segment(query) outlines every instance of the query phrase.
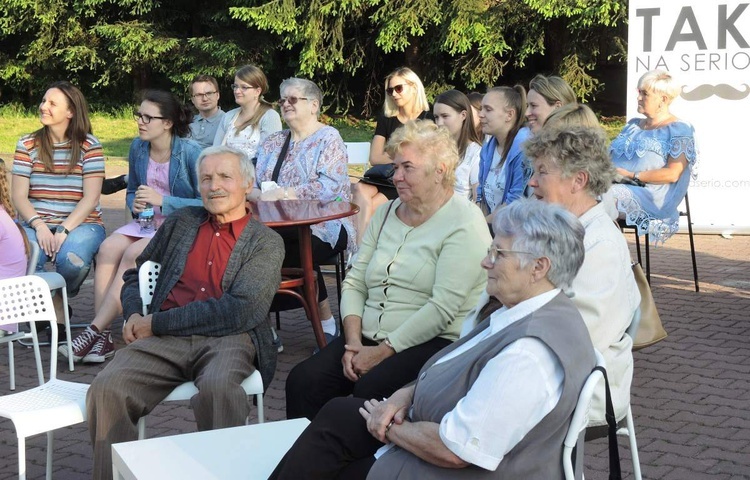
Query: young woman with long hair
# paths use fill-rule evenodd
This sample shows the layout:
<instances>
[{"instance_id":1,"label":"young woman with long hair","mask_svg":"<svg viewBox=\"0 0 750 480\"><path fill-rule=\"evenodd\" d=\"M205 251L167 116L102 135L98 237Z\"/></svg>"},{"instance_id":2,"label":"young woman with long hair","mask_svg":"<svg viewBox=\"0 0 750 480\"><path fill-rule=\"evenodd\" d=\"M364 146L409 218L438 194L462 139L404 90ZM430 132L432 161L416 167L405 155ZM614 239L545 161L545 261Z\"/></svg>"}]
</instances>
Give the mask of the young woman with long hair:
<instances>
[{"instance_id":1,"label":"young woman with long hair","mask_svg":"<svg viewBox=\"0 0 750 480\"><path fill-rule=\"evenodd\" d=\"M476 195L476 189L478 184L481 141L480 133L475 126L473 109L467 96L458 90L449 90L436 97L433 107L433 113L436 124L447 129L457 144L459 156L459 162L456 169L454 191L459 195L473 200Z\"/></svg>"},{"instance_id":2,"label":"young woman with long hair","mask_svg":"<svg viewBox=\"0 0 750 480\"><path fill-rule=\"evenodd\" d=\"M129 169L126 205L135 218L149 206L154 209L155 216L154 221L157 228L167 215L184 206L201 204L195 163L201 150L200 146L189 137L192 114L172 93L158 90L146 90L141 95L141 102L135 114L139 137L132 141L129 153ZM155 234L155 229L142 230L136 220L118 229L104 241L97 257L94 284L94 306L95 316L90 326L75 338L72 345L74 361L83 361L89 363L101 363L115 354L110 327L112 323L122 312L120 296L125 271L136 266L135 260ZM59 352L67 357L67 349L60 346Z\"/></svg>"}]
</instances>

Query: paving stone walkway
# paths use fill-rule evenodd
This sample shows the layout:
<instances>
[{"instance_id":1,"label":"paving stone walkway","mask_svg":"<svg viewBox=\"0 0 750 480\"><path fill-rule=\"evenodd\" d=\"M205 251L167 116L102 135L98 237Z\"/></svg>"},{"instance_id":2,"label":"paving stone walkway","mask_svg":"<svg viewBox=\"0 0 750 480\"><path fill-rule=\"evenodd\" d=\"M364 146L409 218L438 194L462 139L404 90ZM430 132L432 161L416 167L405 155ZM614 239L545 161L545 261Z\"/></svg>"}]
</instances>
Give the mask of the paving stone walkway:
<instances>
[{"instance_id":1,"label":"paving stone walkway","mask_svg":"<svg viewBox=\"0 0 750 480\"><path fill-rule=\"evenodd\" d=\"M678 234L664 246L652 251L652 274L653 292L669 337L659 344L635 353L635 377L632 392L632 405L644 478L675 480L712 479L750 479L750 263L750 237L743 236L727 239L716 236L695 236L702 292L694 293L688 238ZM282 313L282 337L285 349L280 356L275 378L266 396L266 419L270 421L285 419L284 382L290 369L310 354L316 345L309 324L301 311ZM54 461L54 479L88 479L93 464L88 431L84 424L57 431ZM193 416L187 401L158 407L148 418L148 436L162 436L196 431ZM17 478L17 445L12 423L0 419L0 480ZM586 479L606 479L608 466L606 440L586 443L585 470ZM46 436L32 437L27 443L28 479L44 478ZM33 386L36 378L32 350L16 347L16 377L19 390ZM74 310L74 323L88 323L93 317L93 295L90 277L79 295L70 302ZM123 192L103 199L108 232L128 220L120 206L124 204ZM81 365L69 373L65 363L59 362L59 378L90 383L102 365ZM0 395L8 392L6 346L0 346ZM621 439L620 447L624 477L632 478L629 451L626 440ZM331 277L328 288L335 299L335 288ZM123 348L122 339L117 337L118 348Z\"/></svg>"}]
</instances>

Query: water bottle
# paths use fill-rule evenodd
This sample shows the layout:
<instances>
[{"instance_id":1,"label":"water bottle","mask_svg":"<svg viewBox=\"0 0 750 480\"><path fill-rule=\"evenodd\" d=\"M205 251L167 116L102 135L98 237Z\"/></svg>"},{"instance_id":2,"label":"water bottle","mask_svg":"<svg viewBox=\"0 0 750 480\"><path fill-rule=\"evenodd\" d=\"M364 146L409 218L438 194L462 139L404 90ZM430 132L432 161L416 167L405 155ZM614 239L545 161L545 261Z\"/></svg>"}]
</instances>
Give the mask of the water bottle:
<instances>
[{"instance_id":1,"label":"water bottle","mask_svg":"<svg viewBox=\"0 0 750 480\"><path fill-rule=\"evenodd\" d=\"M145 234L149 234L155 232L154 217L154 210L152 204L146 204L146 206L142 212L139 215L138 219L140 227L140 232Z\"/></svg>"}]
</instances>

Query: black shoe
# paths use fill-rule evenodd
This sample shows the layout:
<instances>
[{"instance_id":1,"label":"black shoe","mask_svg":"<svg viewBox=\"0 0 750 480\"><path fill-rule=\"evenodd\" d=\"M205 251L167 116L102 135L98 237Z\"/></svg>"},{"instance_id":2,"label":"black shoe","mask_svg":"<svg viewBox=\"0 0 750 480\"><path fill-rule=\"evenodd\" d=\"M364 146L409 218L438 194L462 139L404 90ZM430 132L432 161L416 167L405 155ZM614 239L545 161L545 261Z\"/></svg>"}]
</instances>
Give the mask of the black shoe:
<instances>
[{"instance_id":1,"label":"black shoe","mask_svg":"<svg viewBox=\"0 0 750 480\"><path fill-rule=\"evenodd\" d=\"M117 177L104 179L101 190L101 193L105 195L109 195L117 192L126 188L127 186L126 175L121 175Z\"/></svg>"}]
</instances>

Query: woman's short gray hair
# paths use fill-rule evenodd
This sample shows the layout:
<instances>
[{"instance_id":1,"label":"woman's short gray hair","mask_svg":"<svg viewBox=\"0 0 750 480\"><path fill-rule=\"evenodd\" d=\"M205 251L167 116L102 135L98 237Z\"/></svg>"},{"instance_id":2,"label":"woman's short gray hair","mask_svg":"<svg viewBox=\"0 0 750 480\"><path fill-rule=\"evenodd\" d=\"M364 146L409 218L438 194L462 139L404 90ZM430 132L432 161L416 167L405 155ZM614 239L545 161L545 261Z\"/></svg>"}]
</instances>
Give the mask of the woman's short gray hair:
<instances>
[{"instance_id":1,"label":"woman's short gray hair","mask_svg":"<svg viewBox=\"0 0 750 480\"><path fill-rule=\"evenodd\" d=\"M245 152L225 145L206 147L200 154L196 162L196 171L200 183L200 168L203 161L206 157L215 155L228 154L236 156L239 162L240 170L242 177L246 180L249 185L254 185L255 179L255 168L251 160Z\"/></svg>"},{"instance_id":2,"label":"woman's short gray hair","mask_svg":"<svg viewBox=\"0 0 750 480\"><path fill-rule=\"evenodd\" d=\"M533 255L518 255L522 267L526 266L536 258L547 257L551 264L547 278L553 285L564 290L568 289L583 263L585 252L583 241L585 233L584 228L575 215L560 206L532 199L519 199L507 206L498 210L493 221L494 235L513 239L513 250L529 252Z\"/></svg>"},{"instance_id":3,"label":"woman's short gray hair","mask_svg":"<svg viewBox=\"0 0 750 480\"><path fill-rule=\"evenodd\" d=\"M644 74L638 81L638 89L642 89L648 92L653 92L657 94L666 96L670 104L680 93L681 89L670 73L662 70L652 70Z\"/></svg>"},{"instance_id":4,"label":"woman's short gray hair","mask_svg":"<svg viewBox=\"0 0 750 480\"><path fill-rule=\"evenodd\" d=\"M588 127L579 125L561 126L552 125L544 127L540 132L525 143L522 148L528 160L532 162L536 159L545 159L554 162L562 171L563 177L569 177L580 171L585 172L588 176L586 191L594 197L601 195L609 189L615 176L615 169L611 161L608 151L608 141L603 130L599 127Z\"/></svg>"},{"instance_id":5,"label":"woman's short gray hair","mask_svg":"<svg viewBox=\"0 0 750 480\"><path fill-rule=\"evenodd\" d=\"M322 90L313 82L306 79L294 77L283 80L280 86L280 94L283 96L284 91L289 88L293 88L297 90L305 97L309 99L309 101L317 101L317 112L319 114L323 99Z\"/></svg>"}]
</instances>

